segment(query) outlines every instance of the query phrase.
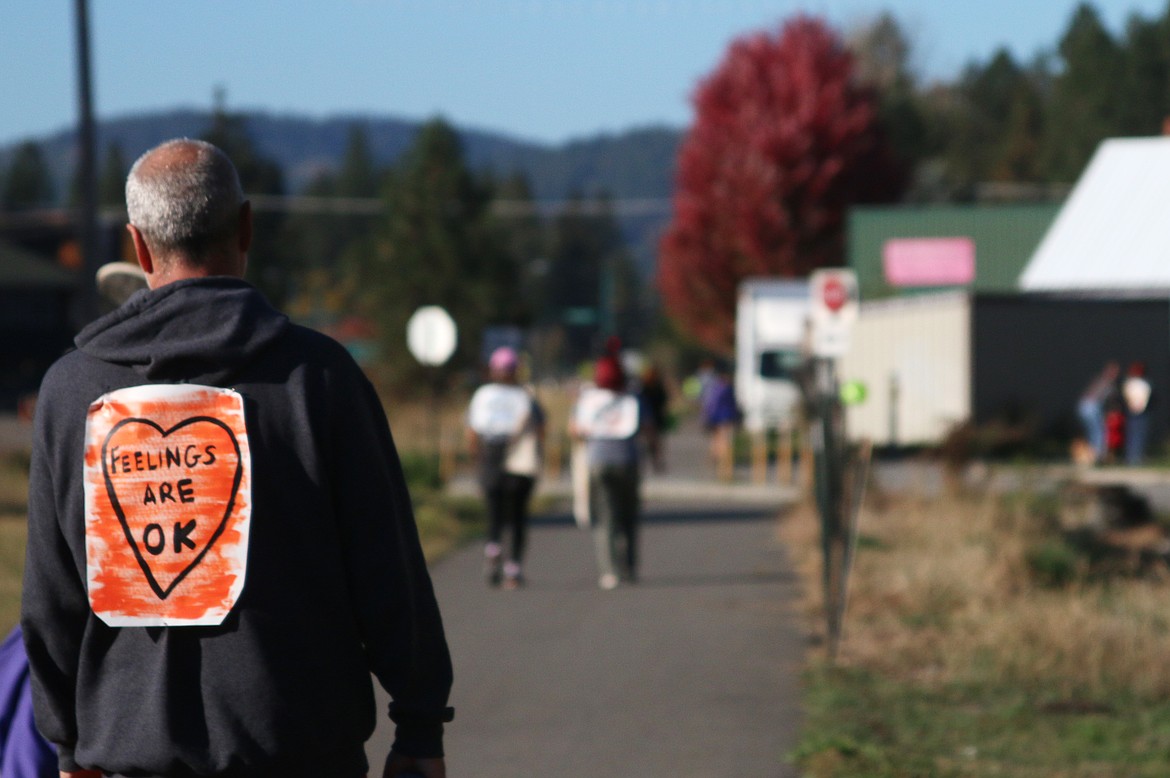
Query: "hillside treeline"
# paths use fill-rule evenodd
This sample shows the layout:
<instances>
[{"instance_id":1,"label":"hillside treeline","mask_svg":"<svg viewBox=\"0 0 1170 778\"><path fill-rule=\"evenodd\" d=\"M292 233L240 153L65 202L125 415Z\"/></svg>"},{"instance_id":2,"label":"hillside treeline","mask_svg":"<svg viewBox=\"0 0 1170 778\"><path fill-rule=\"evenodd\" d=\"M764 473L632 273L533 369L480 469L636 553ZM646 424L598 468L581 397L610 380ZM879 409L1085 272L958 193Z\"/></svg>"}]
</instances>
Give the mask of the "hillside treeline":
<instances>
[{"instance_id":1,"label":"hillside treeline","mask_svg":"<svg viewBox=\"0 0 1170 778\"><path fill-rule=\"evenodd\" d=\"M892 144L913 169L913 184L905 198L919 203L1051 197L1076 181L1098 144L1108 137L1160 135L1170 114L1170 3L1159 18L1132 14L1120 35L1111 34L1094 5L1084 2L1073 11L1059 40L1024 63L1002 48L985 60L971 62L953 83L924 83L914 75L912 44L893 15L884 15L850 37L860 76L880 90L883 119Z\"/></svg>"}]
</instances>

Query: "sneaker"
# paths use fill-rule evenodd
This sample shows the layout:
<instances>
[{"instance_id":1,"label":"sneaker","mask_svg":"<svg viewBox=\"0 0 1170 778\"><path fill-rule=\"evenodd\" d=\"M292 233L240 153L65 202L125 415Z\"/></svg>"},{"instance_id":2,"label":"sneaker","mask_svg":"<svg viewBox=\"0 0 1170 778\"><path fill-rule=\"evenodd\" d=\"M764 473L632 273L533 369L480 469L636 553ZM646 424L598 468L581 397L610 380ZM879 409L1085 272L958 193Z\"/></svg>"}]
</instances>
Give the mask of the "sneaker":
<instances>
[{"instance_id":1,"label":"sneaker","mask_svg":"<svg viewBox=\"0 0 1170 778\"><path fill-rule=\"evenodd\" d=\"M501 550L499 545L495 543L489 543L485 546L484 559L484 575L489 585L494 586L500 585L502 577L502 567Z\"/></svg>"},{"instance_id":2,"label":"sneaker","mask_svg":"<svg viewBox=\"0 0 1170 778\"><path fill-rule=\"evenodd\" d=\"M618 585L619 581L617 576L611 573L608 573L601 576L599 580L599 585L602 590L614 590Z\"/></svg>"},{"instance_id":3,"label":"sneaker","mask_svg":"<svg viewBox=\"0 0 1170 778\"><path fill-rule=\"evenodd\" d=\"M504 565L503 572L504 578L503 585L505 589L512 590L519 589L523 584L523 576L519 563L513 561L509 561Z\"/></svg>"}]
</instances>

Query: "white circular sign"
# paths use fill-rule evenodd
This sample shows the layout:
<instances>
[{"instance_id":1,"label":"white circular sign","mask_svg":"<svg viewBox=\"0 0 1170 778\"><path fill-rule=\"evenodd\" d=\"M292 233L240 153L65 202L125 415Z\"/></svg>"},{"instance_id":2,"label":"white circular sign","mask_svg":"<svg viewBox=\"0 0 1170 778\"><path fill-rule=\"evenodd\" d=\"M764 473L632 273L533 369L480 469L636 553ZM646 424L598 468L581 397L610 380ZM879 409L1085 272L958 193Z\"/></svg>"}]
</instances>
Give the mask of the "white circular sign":
<instances>
[{"instance_id":1,"label":"white circular sign","mask_svg":"<svg viewBox=\"0 0 1170 778\"><path fill-rule=\"evenodd\" d=\"M423 365L438 366L444 364L454 352L457 341L457 329L455 323L447 312L439 306L425 306L418 309L411 317L407 324L407 344L413 356Z\"/></svg>"}]
</instances>

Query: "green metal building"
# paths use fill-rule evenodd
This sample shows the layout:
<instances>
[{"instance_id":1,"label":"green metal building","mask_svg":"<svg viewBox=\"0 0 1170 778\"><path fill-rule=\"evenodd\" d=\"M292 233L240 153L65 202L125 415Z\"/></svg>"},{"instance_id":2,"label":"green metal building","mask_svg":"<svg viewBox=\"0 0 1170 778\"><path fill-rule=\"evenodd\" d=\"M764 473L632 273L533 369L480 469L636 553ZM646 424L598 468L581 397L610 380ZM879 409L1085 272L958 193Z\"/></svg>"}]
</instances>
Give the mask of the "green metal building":
<instances>
[{"instance_id":1,"label":"green metal building","mask_svg":"<svg viewBox=\"0 0 1170 778\"><path fill-rule=\"evenodd\" d=\"M876 207L858 207L851 210L848 218L847 263L857 274L861 298L867 300L953 289L974 292L1017 292L1019 277L1060 210L1061 203L1037 204L951 205ZM898 283L890 274L891 247L915 241L928 243L928 239L961 239L971 250L966 259L974 262L970 280L962 283Z\"/></svg>"}]
</instances>

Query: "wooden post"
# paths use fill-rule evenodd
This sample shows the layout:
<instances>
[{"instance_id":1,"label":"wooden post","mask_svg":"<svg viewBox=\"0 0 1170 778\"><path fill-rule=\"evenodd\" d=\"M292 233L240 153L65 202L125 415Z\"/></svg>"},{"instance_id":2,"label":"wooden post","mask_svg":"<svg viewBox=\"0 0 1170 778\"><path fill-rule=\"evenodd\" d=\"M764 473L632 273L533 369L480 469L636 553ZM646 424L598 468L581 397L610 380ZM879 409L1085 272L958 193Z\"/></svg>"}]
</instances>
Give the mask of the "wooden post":
<instances>
[{"instance_id":1,"label":"wooden post","mask_svg":"<svg viewBox=\"0 0 1170 778\"><path fill-rule=\"evenodd\" d=\"M793 440L793 428L789 422L782 422L778 428L777 435L777 480L782 484L790 486L793 482L793 455L794 451Z\"/></svg>"},{"instance_id":2,"label":"wooden post","mask_svg":"<svg viewBox=\"0 0 1170 778\"><path fill-rule=\"evenodd\" d=\"M800 486L806 490L811 486L813 480L814 468L814 455L809 442L807 425L805 425L800 434Z\"/></svg>"},{"instance_id":3,"label":"wooden post","mask_svg":"<svg viewBox=\"0 0 1170 778\"><path fill-rule=\"evenodd\" d=\"M729 424L721 424L715 429L714 440L717 476L721 481L732 482L734 474L734 428Z\"/></svg>"},{"instance_id":4,"label":"wooden post","mask_svg":"<svg viewBox=\"0 0 1170 778\"><path fill-rule=\"evenodd\" d=\"M752 482L756 484L764 484L767 479L767 430L757 430L749 433L751 438L752 466Z\"/></svg>"},{"instance_id":5,"label":"wooden post","mask_svg":"<svg viewBox=\"0 0 1170 778\"><path fill-rule=\"evenodd\" d=\"M544 459L544 473L549 480L559 479L562 470L564 451L564 434L558 433L546 433L546 449Z\"/></svg>"},{"instance_id":6,"label":"wooden post","mask_svg":"<svg viewBox=\"0 0 1170 778\"><path fill-rule=\"evenodd\" d=\"M441 434L439 441L439 463L441 480L446 483L454 476L457 464L457 457L459 446L459 436L452 436L447 430L446 434Z\"/></svg>"}]
</instances>

